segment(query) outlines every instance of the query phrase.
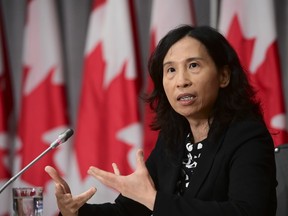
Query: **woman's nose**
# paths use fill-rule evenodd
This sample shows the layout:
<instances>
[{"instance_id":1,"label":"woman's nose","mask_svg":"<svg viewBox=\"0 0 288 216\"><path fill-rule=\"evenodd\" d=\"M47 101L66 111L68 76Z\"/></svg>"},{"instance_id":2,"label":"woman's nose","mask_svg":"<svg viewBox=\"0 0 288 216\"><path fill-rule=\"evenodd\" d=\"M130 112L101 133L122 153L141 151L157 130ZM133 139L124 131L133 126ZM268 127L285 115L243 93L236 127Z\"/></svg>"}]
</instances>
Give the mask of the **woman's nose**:
<instances>
[{"instance_id":1,"label":"woman's nose","mask_svg":"<svg viewBox=\"0 0 288 216\"><path fill-rule=\"evenodd\" d=\"M177 85L178 88L186 88L192 85L192 81L188 78L190 77L185 73L187 72L182 72L178 74Z\"/></svg>"}]
</instances>

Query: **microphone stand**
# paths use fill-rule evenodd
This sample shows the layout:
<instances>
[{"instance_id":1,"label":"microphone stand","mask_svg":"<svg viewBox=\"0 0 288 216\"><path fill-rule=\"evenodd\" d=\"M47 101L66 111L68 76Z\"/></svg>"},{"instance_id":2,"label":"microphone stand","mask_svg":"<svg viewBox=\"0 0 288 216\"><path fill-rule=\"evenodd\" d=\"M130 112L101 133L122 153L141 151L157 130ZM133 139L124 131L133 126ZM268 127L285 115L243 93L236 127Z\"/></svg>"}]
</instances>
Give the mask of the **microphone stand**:
<instances>
[{"instance_id":1,"label":"microphone stand","mask_svg":"<svg viewBox=\"0 0 288 216\"><path fill-rule=\"evenodd\" d=\"M44 151L37 157L27 165L15 175L11 178L2 186L0 190L0 195L4 190L5 188L13 182L23 173L29 168L37 161L41 158L51 150L55 148L61 144L65 142L73 135L73 130L71 129L69 129L67 130L61 134L59 136L54 142L50 144L49 148L48 148Z\"/></svg>"}]
</instances>

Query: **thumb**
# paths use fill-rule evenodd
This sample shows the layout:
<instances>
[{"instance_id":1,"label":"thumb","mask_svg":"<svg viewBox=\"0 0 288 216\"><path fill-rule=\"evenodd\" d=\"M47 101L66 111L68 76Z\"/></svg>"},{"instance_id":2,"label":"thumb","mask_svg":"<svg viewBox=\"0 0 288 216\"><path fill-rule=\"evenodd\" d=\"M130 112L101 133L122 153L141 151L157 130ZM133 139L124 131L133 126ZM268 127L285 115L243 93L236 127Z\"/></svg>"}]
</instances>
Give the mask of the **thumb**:
<instances>
[{"instance_id":1,"label":"thumb","mask_svg":"<svg viewBox=\"0 0 288 216\"><path fill-rule=\"evenodd\" d=\"M143 150L141 149L139 149L136 154L137 168L141 168L145 167L144 154Z\"/></svg>"},{"instance_id":2,"label":"thumb","mask_svg":"<svg viewBox=\"0 0 288 216\"><path fill-rule=\"evenodd\" d=\"M76 197L77 203L81 204L79 205L81 206L85 204L96 192L96 188L93 187L89 189Z\"/></svg>"}]
</instances>

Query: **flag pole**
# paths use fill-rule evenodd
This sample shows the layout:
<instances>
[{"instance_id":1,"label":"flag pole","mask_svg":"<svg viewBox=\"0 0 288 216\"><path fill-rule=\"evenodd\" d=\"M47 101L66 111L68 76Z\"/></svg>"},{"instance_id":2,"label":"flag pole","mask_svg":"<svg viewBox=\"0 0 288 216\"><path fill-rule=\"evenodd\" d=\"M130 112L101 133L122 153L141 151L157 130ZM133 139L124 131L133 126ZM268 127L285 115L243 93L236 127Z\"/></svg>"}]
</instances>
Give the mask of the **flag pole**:
<instances>
[{"instance_id":1,"label":"flag pole","mask_svg":"<svg viewBox=\"0 0 288 216\"><path fill-rule=\"evenodd\" d=\"M214 28L217 28L218 14L218 10L219 0L210 0L210 26Z\"/></svg>"}]
</instances>

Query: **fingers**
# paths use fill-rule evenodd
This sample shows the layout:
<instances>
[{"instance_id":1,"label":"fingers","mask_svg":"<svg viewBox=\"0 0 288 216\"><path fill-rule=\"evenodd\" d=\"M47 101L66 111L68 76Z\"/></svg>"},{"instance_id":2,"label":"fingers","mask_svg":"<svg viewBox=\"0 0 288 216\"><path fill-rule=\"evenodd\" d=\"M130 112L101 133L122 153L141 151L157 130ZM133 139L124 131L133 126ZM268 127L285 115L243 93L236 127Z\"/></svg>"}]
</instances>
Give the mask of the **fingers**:
<instances>
[{"instance_id":1,"label":"fingers","mask_svg":"<svg viewBox=\"0 0 288 216\"><path fill-rule=\"evenodd\" d=\"M78 202L80 206L84 205L96 192L96 188L93 187L88 190L79 195L75 198L77 202L77 204Z\"/></svg>"},{"instance_id":2,"label":"fingers","mask_svg":"<svg viewBox=\"0 0 288 216\"><path fill-rule=\"evenodd\" d=\"M56 183L55 184L55 192L56 196L60 194L66 194L65 188L64 188L62 184Z\"/></svg>"},{"instance_id":3,"label":"fingers","mask_svg":"<svg viewBox=\"0 0 288 216\"><path fill-rule=\"evenodd\" d=\"M91 188L85 192L84 192L81 194L73 197L70 193L64 194L62 188L60 184L56 184L56 194L58 207L63 215L77 215L77 213L80 207L84 205L95 193L96 192L96 188Z\"/></svg>"},{"instance_id":4,"label":"fingers","mask_svg":"<svg viewBox=\"0 0 288 216\"><path fill-rule=\"evenodd\" d=\"M112 163L112 166L115 174L117 175L121 175L120 171L116 163Z\"/></svg>"},{"instance_id":5,"label":"fingers","mask_svg":"<svg viewBox=\"0 0 288 216\"><path fill-rule=\"evenodd\" d=\"M70 188L66 181L62 178L54 168L50 166L46 166L45 169L45 170L53 180L55 183L56 184L60 184L63 189L63 192L66 193L71 193Z\"/></svg>"},{"instance_id":6,"label":"fingers","mask_svg":"<svg viewBox=\"0 0 288 216\"><path fill-rule=\"evenodd\" d=\"M79 195L75 196L72 196L69 186L66 182L53 167L49 166L45 166L45 170L50 176L53 180L55 184L55 195L57 199L57 204L59 209L63 216L64 215L77 215L77 213L80 207L84 205L96 192L96 188L93 187Z\"/></svg>"},{"instance_id":7,"label":"fingers","mask_svg":"<svg viewBox=\"0 0 288 216\"><path fill-rule=\"evenodd\" d=\"M45 169L45 170L55 182L61 183L63 180L58 173L54 168L50 166L46 166Z\"/></svg>"},{"instance_id":8,"label":"fingers","mask_svg":"<svg viewBox=\"0 0 288 216\"><path fill-rule=\"evenodd\" d=\"M136 163L137 169L140 168L146 167L145 164L144 158L144 154L142 149L138 149L140 150L137 150L136 157L137 165Z\"/></svg>"},{"instance_id":9,"label":"fingers","mask_svg":"<svg viewBox=\"0 0 288 216\"><path fill-rule=\"evenodd\" d=\"M112 173L110 173L103 170L101 170L95 167L91 166L88 170L87 173L100 180L104 178L102 177L106 178L110 176L111 178L111 175L115 175Z\"/></svg>"},{"instance_id":10,"label":"fingers","mask_svg":"<svg viewBox=\"0 0 288 216\"><path fill-rule=\"evenodd\" d=\"M111 187L117 190L118 189L114 187L116 186L118 182L118 178L122 176L120 176L120 173L118 169L116 165L115 167L116 164L114 165L116 174L108 172L105 171L92 166L89 168L88 173L90 175L94 177L100 181L104 184L109 187ZM119 175L117 175L118 173Z\"/></svg>"}]
</instances>

